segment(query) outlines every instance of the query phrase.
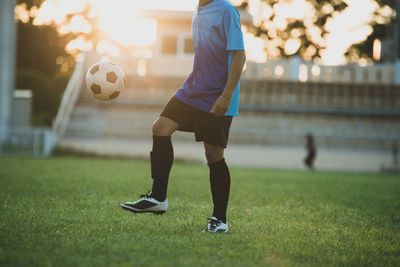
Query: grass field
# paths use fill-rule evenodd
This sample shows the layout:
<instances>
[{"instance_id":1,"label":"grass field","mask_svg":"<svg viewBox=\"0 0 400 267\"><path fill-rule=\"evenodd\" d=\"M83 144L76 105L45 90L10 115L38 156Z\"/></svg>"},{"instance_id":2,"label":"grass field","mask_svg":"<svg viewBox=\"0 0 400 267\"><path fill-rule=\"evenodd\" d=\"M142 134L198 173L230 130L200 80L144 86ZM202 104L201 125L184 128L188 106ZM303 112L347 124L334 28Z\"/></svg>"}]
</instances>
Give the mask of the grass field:
<instances>
[{"instance_id":1,"label":"grass field","mask_svg":"<svg viewBox=\"0 0 400 267\"><path fill-rule=\"evenodd\" d=\"M173 168L169 186L170 209L165 215L133 214L120 208L120 202L135 200L139 194L146 192L150 187L149 162L133 160L76 158L24 159L1 157L0 165L0 266L7 266L227 266L268 266L272 265L293 266L359 265L380 266L400 266L400 177L391 175L290 171L259 169L231 168L232 184L228 220L231 232L226 235L199 234L205 226L211 210L211 198L208 181L208 167L201 165L176 163Z\"/></svg>"}]
</instances>

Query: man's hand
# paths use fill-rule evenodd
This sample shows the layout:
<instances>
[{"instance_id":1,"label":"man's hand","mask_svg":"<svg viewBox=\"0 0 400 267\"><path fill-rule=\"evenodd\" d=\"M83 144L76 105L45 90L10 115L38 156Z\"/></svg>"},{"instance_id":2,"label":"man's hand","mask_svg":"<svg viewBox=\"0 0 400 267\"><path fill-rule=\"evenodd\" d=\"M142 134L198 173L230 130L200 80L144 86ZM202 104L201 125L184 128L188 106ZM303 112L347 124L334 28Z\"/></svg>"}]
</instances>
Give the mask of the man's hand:
<instances>
[{"instance_id":1,"label":"man's hand","mask_svg":"<svg viewBox=\"0 0 400 267\"><path fill-rule=\"evenodd\" d=\"M210 114L214 115L215 116L221 116L225 114L228 110L230 106L230 99L220 96L213 105L211 109Z\"/></svg>"}]
</instances>

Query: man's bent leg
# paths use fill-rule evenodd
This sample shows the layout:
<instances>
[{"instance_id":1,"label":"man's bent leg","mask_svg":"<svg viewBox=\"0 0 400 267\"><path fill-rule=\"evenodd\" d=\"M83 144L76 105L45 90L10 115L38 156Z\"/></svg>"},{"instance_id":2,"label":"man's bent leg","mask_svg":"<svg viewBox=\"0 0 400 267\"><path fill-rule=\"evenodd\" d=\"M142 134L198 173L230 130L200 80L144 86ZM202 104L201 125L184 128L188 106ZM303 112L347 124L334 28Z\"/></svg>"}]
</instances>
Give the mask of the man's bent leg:
<instances>
[{"instance_id":1,"label":"man's bent leg","mask_svg":"<svg viewBox=\"0 0 400 267\"><path fill-rule=\"evenodd\" d=\"M172 133L176 131L179 127L177 123L170 119L162 116L160 116L154 123L152 128L153 140L153 147L150 153L151 165L151 175L153 180L152 191L152 197L159 201L164 201L166 197L168 182L170 170L172 166L174 157L173 148L171 138Z\"/></svg>"},{"instance_id":2,"label":"man's bent leg","mask_svg":"<svg viewBox=\"0 0 400 267\"><path fill-rule=\"evenodd\" d=\"M160 117L153 123L153 148L151 152L151 168L153 181L152 192L151 194L141 195L142 198L134 202L129 202L121 204L121 207L127 210L137 213L151 212L157 214L163 214L168 208L168 203L166 196L169 174L173 160L173 152L171 140L171 135L178 127L177 123L165 117Z\"/></svg>"},{"instance_id":3,"label":"man's bent leg","mask_svg":"<svg viewBox=\"0 0 400 267\"><path fill-rule=\"evenodd\" d=\"M212 216L220 220L224 223L226 223L226 214L229 197L230 189L230 173L227 165L224 158L224 147L204 143L204 146L207 160L210 171L210 183L212 196L214 207Z\"/></svg>"}]
</instances>

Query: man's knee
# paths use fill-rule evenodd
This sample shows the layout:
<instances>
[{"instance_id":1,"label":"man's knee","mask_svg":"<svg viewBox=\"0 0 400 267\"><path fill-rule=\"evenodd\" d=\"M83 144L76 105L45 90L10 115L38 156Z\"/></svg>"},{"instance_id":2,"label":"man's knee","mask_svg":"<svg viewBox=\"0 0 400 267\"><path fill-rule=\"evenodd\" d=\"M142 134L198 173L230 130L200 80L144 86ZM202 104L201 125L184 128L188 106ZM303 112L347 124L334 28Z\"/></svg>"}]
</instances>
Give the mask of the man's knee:
<instances>
[{"instance_id":1,"label":"man's knee","mask_svg":"<svg viewBox=\"0 0 400 267\"><path fill-rule=\"evenodd\" d=\"M223 155L222 157L220 154L209 152L204 153L206 154L207 163L211 164L217 162L222 159L223 159Z\"/></svg>"},{"instance_id":2,"label":"man's knee","mask_svg":"<svg viewBox=\"0 0 400 267\"><path fill-rule=\"evenodd\" d=\"M155 120L152 126L152 134L156 136L158 136L160 132L161 133L163 131L163 127L162 122L161 124L157 118L156 122Z\"/></svg>"},{"instance_id":3,"label":"man's knee","mask_svg":"<svg viewBox=\"0 0 400 267\"><path fill-rule=\"evenodd\" d=\"M165 117L160 117L153 123L152 130L152 134L155 136L170 136L178 127L177 123Z\"/></svg>"},{"instance_id":4,"label":"man's knee","mask_svg":"<svg viewBox=\"0 0 400 267\"><path fill-rule=\"evenodd\" d=\"M205 144L205 154L207 161L209 164L214 163L224 158L224 148L222 147L217 146L213 145Z\"/></svg>"}]
</instances>

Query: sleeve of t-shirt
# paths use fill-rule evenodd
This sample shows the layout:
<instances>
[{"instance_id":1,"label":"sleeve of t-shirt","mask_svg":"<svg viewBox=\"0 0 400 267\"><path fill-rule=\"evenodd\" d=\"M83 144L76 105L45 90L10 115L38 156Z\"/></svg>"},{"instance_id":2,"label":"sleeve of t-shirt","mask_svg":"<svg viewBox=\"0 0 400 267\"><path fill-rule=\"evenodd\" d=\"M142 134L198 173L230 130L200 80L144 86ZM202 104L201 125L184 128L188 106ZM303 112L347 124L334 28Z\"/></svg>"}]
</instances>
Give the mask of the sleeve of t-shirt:
<instances>
[{"instance_id":1,"label":"sleeve of t-shirt","mask_svg":"<svg viewBox=\"0 0 400 267\"><path fill-rule=\"evenodd\" d=\"M241 31L240 16L238 10L234 7L233 6L228 8L224 11L223 18L223 32L227 41L227 45L226 50L244 50L244 43L242 29Z\"/></svg>"}]
</instances>

